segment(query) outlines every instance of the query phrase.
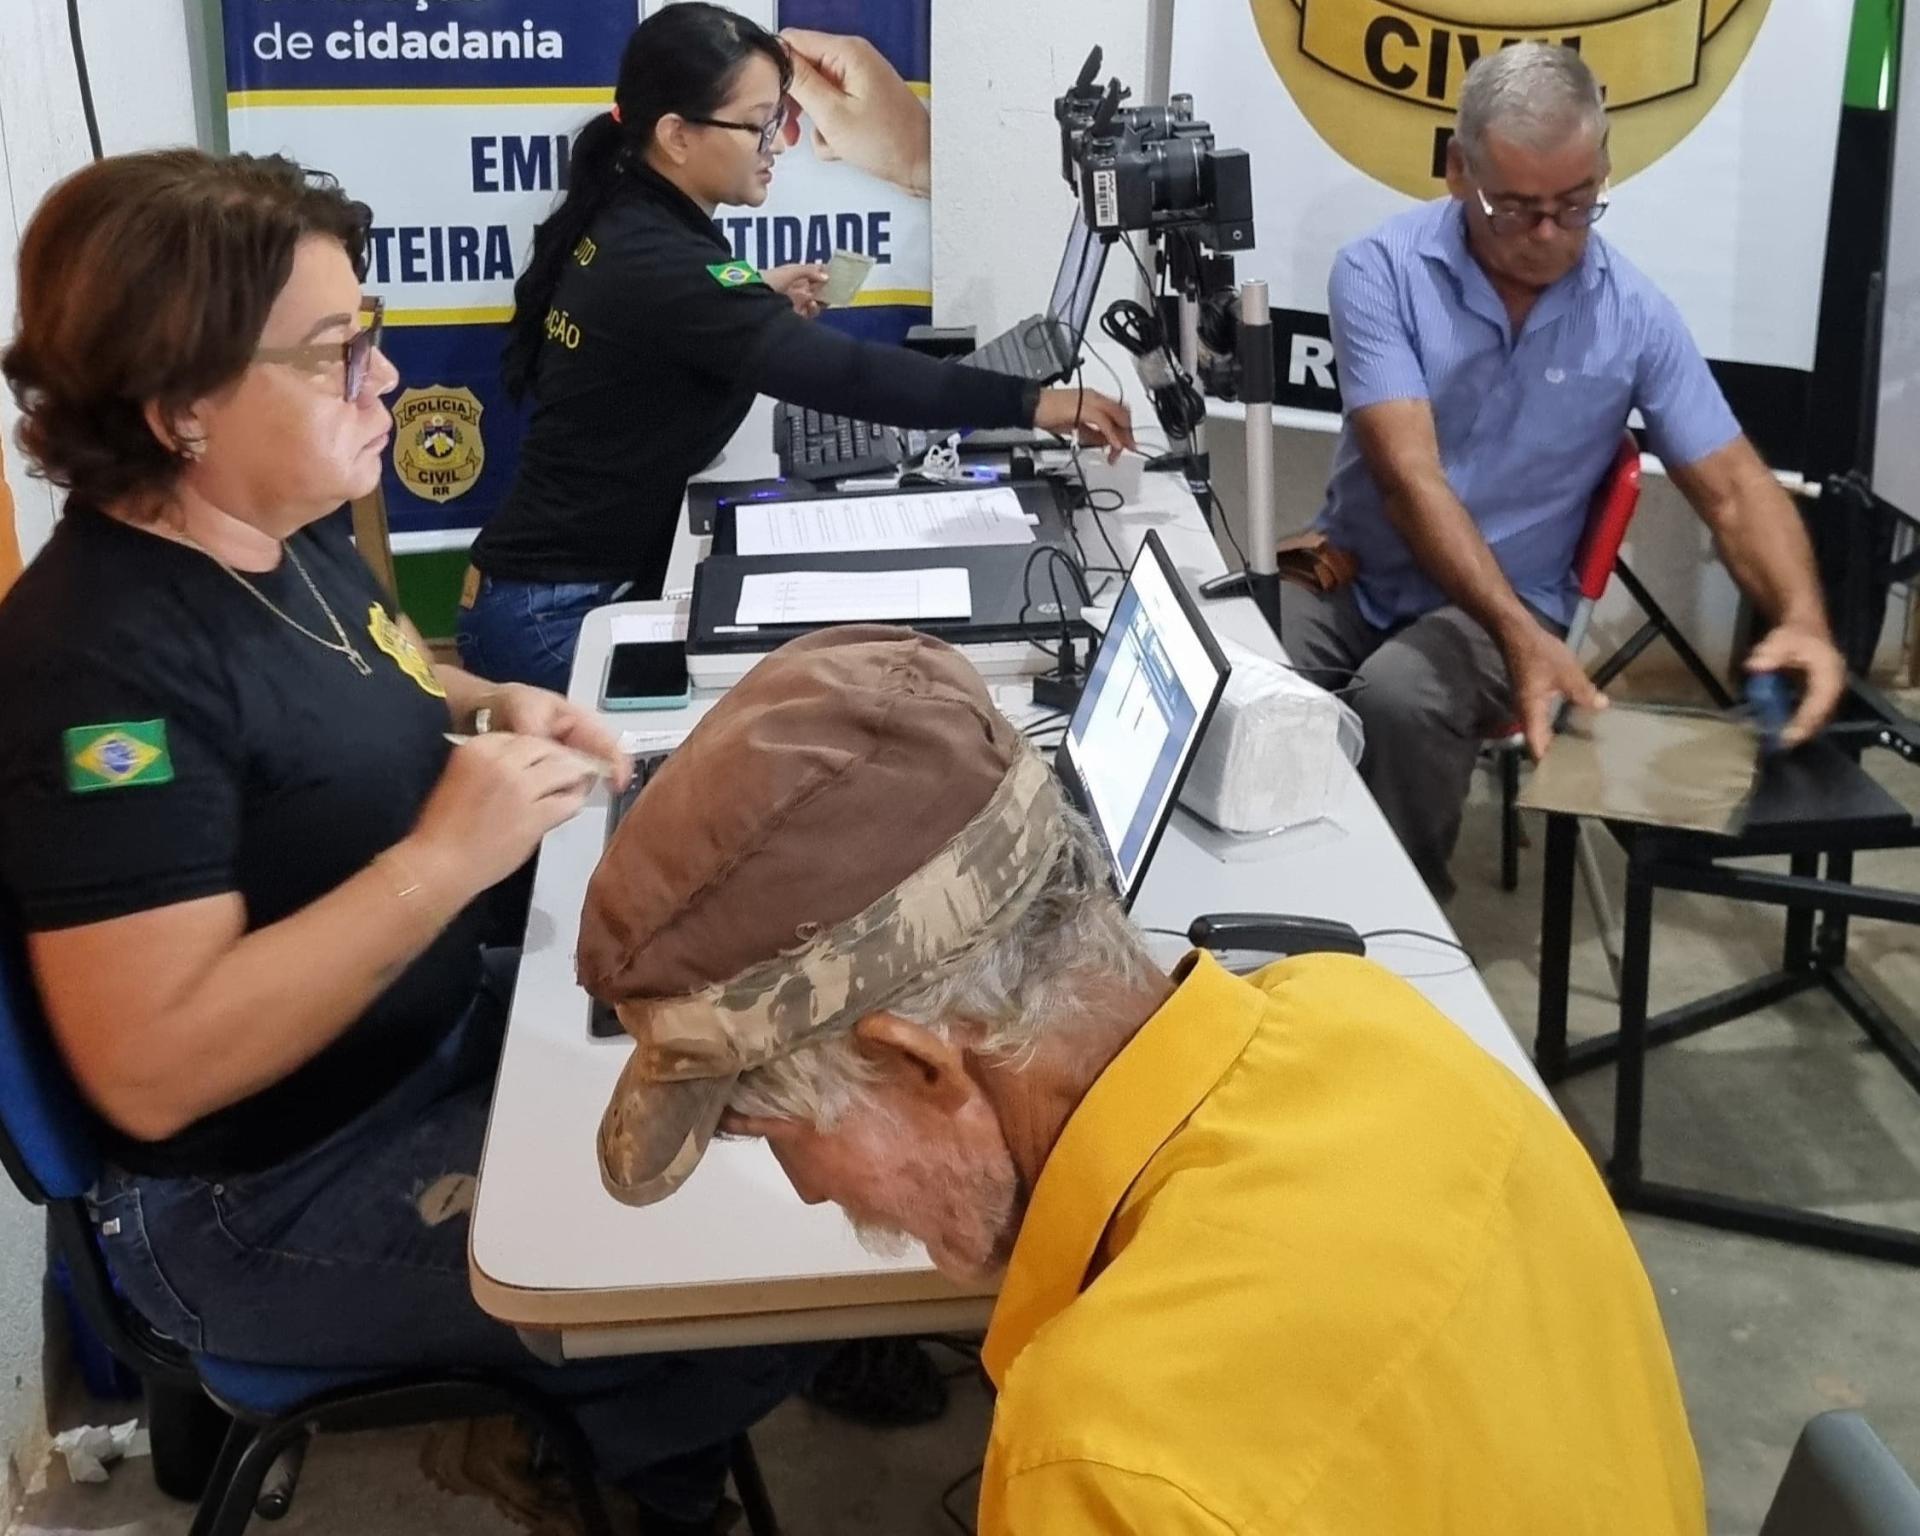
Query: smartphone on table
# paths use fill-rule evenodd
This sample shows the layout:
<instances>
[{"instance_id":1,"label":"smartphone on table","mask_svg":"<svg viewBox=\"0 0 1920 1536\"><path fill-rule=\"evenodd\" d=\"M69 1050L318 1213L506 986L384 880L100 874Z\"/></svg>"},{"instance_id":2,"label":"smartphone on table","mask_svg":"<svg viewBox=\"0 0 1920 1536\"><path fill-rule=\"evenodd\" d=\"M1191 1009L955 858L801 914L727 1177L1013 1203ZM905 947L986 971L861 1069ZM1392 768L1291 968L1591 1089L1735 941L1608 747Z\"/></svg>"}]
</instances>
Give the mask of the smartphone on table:
<instances>
[{"instance_id":1,"label":"smartphone on table","mask_svg":"<svg viewBox=\"0 0 1920 1536\"><path fill-rule=\"evenodd\" d=\"M601 694L601 706L608 711L631 711L683 708L691 699L685 641L616 642L609 650Z\"/></svg>"}]
</instances>

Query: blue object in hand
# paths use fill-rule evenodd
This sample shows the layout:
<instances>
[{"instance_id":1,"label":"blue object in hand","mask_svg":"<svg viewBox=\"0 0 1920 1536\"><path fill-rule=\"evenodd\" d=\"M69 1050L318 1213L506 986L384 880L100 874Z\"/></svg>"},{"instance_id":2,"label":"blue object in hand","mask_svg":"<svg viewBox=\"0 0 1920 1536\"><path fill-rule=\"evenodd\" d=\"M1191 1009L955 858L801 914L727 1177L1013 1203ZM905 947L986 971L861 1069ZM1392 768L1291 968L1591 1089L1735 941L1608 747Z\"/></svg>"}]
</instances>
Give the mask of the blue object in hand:
<instances>
[{"instance_id":1,"label":"blue object in hand","mask_svg":"<svg viewBox=\"0 0 1920 1536\"><path fill-rule=\"evenodd\" d=\"M1763 752L1770 754L1781 750L1783 732L1793 716L1794 706L1785 676L1777 671L1748 673L1746 684L1746 699L1759 736Z\"/></svg>"}]
</instances>

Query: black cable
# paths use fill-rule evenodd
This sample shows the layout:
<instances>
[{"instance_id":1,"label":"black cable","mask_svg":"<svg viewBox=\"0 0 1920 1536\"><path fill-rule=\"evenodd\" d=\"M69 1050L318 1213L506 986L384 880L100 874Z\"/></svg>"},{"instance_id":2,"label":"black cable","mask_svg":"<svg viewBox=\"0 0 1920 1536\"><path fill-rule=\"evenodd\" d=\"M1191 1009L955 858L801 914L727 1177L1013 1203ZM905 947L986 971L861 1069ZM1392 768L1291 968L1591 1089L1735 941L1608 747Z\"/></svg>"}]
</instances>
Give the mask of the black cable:
<instances>
[{"instance_id":1,"label":"black cable","mask_svg":"<svg viewBox=\"0 0 1920 1536\"><path fill-rule=\"evenodd\" d=\"M1123 237L1121 242L1125 245L1150 293L1156 294L1156 304L1165 300L1164 275L1158 280L1149 272L1130 238ZM1191 389L1192 381L1174 352L1165 333L1165 327L1161 327L1161 344L1169 369ZM1225 534L1244 570L1250 570L1250 563L1222 509L1219 526ZM1210 475L1199 476L1212 506L1220 507L1219 498L1212 485Z\"/></svg>"},{"instance_id":2,"label":"black cable","mask_svg":"<svg viewBox=\"0 0 1920 1536\"><path fill-rule=\"evenodd\" d=\"M76 76L92 157L97 162L103 158L103 151L84 44L79 9L79 0L67 0L67 8L70 38Z\"/></svg>"},{"instance_id":3,"label":"black cable","mask_svg":"<svg viewBox=\"0 0 1920 1536\"><path fill-rule=\"evenodd\" d=\"M1393 927L1373 930L1359 934L1362 942L1385 937L1404 937L1425 940L1457 951L1472 961L1471 951L1459 940L1417 929Z\"/></svg>"},{"instance_id":4,"label":"black cable","mask_svg":"<svg viewBox=\"0 0 1920 1536\"><path fill-rule=\"evenodd\" d=\"M1082 569L1069 554L1054 544L1042 542L1033 547L1023 568L1023 604L1016 622L1031 643L1052 659L1057 670L1063 663L1062 653L1051 641L1056 633L1068 623L1058 582L1058 566L1064 566L1084 605L1092 602L1091 593ZM1046 626L1049 638L1041 639L1032 632L1041 625L1030 620L1034 599L1031 587L1031 573L1036 562L1048 558L1048 576L1056 607L1056 623ZM1071 645L1070 630L1067 643Z\"/></svg>"},{"instance_id":5,"label":"black cable","mask_svg":"<svg viewBox=\"0 0 1920 1536\"><path fill-rule=\"evenodd\" d=\"M1122 298L1111 303L1101 317L1102 332L1137 360L1150 356L1167 344L1160 319L1134 299ZM1173 382L1148 388L1149 397L1163 426L1173 436L1189 439L1205 419L1205 402L1189 376L1181 369L1173 369Z\"/></svg>"},{"instance_id":6,"label":"black cable","mask_svg":"<svg viewBox=\"0 0 1920 1536\"><path fill-rule=\"evenodd\" d=\"M1125 498L1113 487L1104 487L1097 491L1089 485L1082 459L1082 449L1076 435L1067 441L1069 460L1078 488L1078 499L1068 516L1068 527L1080 557L1081 565L1088 575L1098 572L1124 577L1128 570L1103 520L1103 514L1116 513L1124 509ZM1089 512L1113 563L1109 566L1097 566L1088 560L1074 524L1073 513L1083 507ZM1084 394L1084 368L1077 364L1075 376ZM1103 506L1096 498L1103 493L1113 498L1110 504Z\"/></svg>"},{"instance_id":7,"label":"black cable","mask_svg":"<svg viewBox=\"0 0 1920 1536\"><path fill-rule=\"evenodd\" d=\"M1081 569L1085 574L1106 573L1124 577L1127 569L1109 532L1101 520L1102 511L1117 512L1124 507L1124 497L1110 488L1104 488L1115 500L1103 509L1086 477L1079 434L1084 414L1084 401L1087 390L1082 354L1087 325L1091 323L1093 311L1091 303L1085 309L1085 317L1073 331L1070 353L1076 399L1073 425L1066 434L1053 434L1066 444L1074 475L1079 485L1080 503L1093 515L1096 527L1114 563L1111 567L1096 566L1088 559L1069 510L1068 531L1074 543ZM1082 246L1079 265L1069 292L1077 299L1085 280L1094 242L1090 239ZM1092 594L1082 582L1083 601L1092 602Z\"/></svg>"}]
</instances>

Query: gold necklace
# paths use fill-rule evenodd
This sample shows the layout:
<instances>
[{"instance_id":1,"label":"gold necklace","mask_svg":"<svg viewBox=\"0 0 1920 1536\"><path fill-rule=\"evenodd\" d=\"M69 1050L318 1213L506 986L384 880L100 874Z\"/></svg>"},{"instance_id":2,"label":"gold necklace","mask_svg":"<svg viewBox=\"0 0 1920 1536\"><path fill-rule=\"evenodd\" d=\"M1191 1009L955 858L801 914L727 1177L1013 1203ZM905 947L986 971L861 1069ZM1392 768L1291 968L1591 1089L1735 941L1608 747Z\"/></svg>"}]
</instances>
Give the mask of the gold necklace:
<instances>
[{"instance_id":1,"label":"gold necklace","mask_svg":"<svg viewBox=\"0 0 1920 1536\"><path fill-rule=\"evenodd\" d=\"M334 631L338 641L330 641L301 624L281 609L256 586L223 560L197 543L191 536L180 530L180 536L206 556L260 603L293 629L324 648L346 657L361 677L372 675L373 668L352 643L342 625L291 547L283 541L280 547L312 595Z\"/></svg>"}]
</instances>

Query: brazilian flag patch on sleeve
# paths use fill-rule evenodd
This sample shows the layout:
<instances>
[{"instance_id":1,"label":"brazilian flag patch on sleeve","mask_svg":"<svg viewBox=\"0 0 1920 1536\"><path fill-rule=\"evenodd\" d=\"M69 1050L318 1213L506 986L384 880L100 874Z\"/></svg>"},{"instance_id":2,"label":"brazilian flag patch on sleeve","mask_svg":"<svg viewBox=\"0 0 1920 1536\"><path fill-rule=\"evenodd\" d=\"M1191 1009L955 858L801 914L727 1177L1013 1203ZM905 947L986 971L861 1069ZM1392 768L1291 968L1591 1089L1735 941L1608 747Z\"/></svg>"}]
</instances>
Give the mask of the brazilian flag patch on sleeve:
<instances>
[{"instance_id":1,"label":"brazilian flag patch on sleeve","mask_svg":"<svg viewBox=\"0 0 1920 1536\"><path fill-rule=\"evenodd\" d=\"M64 731L63 746L68 788L77 794L142 785L156 785L171 782L174 777L164 721L159 719L137 722L120 722L76 727Z\"/></svg>"},{"instance_id":2,"label":"brazilian flag patch on sleeve","mask_svg":"<svg viewBox=\"0 0 1920 1536\"><path fill-rule=\"evenodd\" d=\"M709 265L707 269L717 283L726 288L737 288L764 283L760 273L752 266L743 262L729 262Z\"/></svg>"}]
</instances>

